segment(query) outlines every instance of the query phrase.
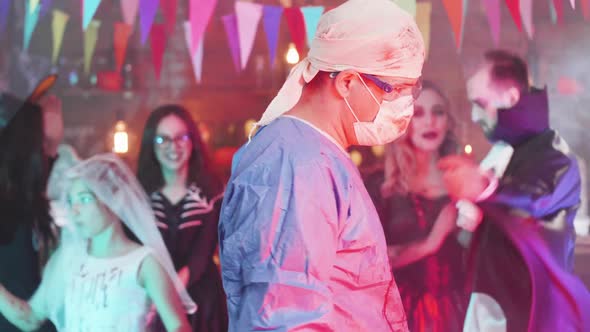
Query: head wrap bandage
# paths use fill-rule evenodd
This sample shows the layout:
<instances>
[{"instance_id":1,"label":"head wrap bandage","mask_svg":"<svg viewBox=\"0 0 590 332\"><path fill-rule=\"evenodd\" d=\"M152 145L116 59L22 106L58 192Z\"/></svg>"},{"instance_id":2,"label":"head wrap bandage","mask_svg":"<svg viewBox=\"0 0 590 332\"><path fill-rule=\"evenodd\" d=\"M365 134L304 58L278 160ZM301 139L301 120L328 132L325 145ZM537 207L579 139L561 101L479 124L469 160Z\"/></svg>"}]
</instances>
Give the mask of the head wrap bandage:
<instances>
[{"instance_id":1,"label":"head wrap bandage","mask_svg":"<svg viewBox=\"0 0 590 332\"><path fill-rule=\"evenodd\" d=\"M332 72L347 70L354 70L361 73L392 77L415 78L420 77L425 54L422 36L412 16L403 10L390 0L349 0L340 6L324 14L321 18L307 58L304 59L292 69L286 81L257 123L257 126L264 126L294 107L300 99L304 85L312 80L319 71Z\"/></svg>"}]
</instances>

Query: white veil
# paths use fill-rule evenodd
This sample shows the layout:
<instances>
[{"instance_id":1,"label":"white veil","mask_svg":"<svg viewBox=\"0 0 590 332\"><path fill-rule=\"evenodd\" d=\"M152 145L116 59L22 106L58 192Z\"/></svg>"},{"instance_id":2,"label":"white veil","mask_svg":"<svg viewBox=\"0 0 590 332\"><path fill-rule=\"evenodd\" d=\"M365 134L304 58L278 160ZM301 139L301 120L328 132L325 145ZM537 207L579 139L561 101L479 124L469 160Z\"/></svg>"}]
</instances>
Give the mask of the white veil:
<instances>
[{"instance_id":1,"label":"white veil","mask_svg":"<svg viewBox=\"0 0 590 332\"><path fill-rule=\"evenodd\" d=\"M129 228L142 244L152 249L155 256L167 272L173 283L187 312L192 313L196 312L197 306L189 296L185 288L178 277L168 252L157 228L153 212L147 196L132 172L123 161L113 154L101 154L80 162L66 172L64 180L63 193L61 202L62 208L66 206L66 197L73 179L82 179L89 187L100 201L116 214L123 223ZM43 306L48 318L59 328L64 326L64 304L65 276L71 275L73 263L83 259L86 252L87 241L77 235L71 227L67 225L62 228L60 247L51 258L45 270L39 296L45 299Z\"/></svg>"}]
</instances>

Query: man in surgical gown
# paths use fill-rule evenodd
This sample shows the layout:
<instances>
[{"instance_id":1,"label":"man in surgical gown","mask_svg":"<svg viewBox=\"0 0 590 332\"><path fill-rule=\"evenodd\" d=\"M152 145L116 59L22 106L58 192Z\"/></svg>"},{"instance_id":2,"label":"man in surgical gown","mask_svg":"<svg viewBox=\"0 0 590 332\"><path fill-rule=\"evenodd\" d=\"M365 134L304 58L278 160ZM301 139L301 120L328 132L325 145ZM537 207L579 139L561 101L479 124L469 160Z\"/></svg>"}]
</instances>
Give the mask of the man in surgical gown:
<instances>
[{"instance_id":1,"label":"man in surgical gown","mask_svg":"<svg viewBox=\"0 0 590 332\"><path fill-rule=\"evenodd\" d=\"M384 144L398 138L406 129L413 111L413 101L417 92L424 58L424 43L413 19L390 0L350 0L321 17L308 57L294 67L287 80L258 123L262 127L253 139L236 153L222 208L219 230L223 284L227 295L230 331L407 331L405 316L396 285L390 272L384 235L376 212L357 170L345 150L350 146Z\"/></svg>"}]
</instances>

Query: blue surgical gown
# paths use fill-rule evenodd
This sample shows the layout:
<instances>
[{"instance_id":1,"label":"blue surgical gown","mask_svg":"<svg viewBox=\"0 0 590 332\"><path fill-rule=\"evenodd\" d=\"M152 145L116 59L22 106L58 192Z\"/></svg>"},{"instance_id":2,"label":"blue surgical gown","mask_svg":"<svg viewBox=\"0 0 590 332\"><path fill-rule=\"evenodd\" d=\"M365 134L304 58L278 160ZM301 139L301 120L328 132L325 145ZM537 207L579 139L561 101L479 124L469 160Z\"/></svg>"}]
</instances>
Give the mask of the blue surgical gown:
<instances>
[{"instance_id":1,"label":"blue surgical gown","mask_svg":"<svg viewBox=\"0 0 590 332\"><path fill-rule=\"evenodd\" d=\"M234 158L231 177L226 190L219 223L220 255L224 288L227 295L230 331L407 331L405 316L396 285L391 274L383 231L378 216L357 169L344 151L323 134L305 122L291 117L281 117L259 131L250 143L242 147Z\"/></svg>"}]
</instances>

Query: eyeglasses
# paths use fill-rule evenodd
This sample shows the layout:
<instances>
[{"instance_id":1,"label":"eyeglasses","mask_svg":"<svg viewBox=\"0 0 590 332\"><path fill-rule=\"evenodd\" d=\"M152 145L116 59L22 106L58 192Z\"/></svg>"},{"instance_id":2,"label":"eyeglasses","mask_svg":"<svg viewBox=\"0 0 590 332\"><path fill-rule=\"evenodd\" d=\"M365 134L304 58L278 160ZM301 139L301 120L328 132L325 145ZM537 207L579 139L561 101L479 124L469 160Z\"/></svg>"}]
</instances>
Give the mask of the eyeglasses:
<instances>
[{"instance_id":1,"label":"eyeglasses","mask_svg":"<svg viewBox=\"0 0 590 332\"><path fill-rule=\"evenodd\" d=\"M156 146L164 148L170 147L173 141L175 145L178 144L184 145L191 141L191 137L190 134L186 133L172 138L168 136L164 135L156 135L154 139L154 142Z\"/></svg>"},{"instance_id":2,"label":"eyeglasses","mask_svg":"<svg viewBox=\"0 0 590 332\"><path fill-rule=\"evenodd\" d=\"M414 99L417 99L422 89L422 80L423 79L419 78L416 83L412 84L403 83L395 84L386 82L378 78L377 76L369 74L359 73L361 77L369 80L375 84L379 88L387 94L391 94L395 98L411 94ZM330 72L330 78L335 78L339 72Z\"/></svg>"}]
</instances>

